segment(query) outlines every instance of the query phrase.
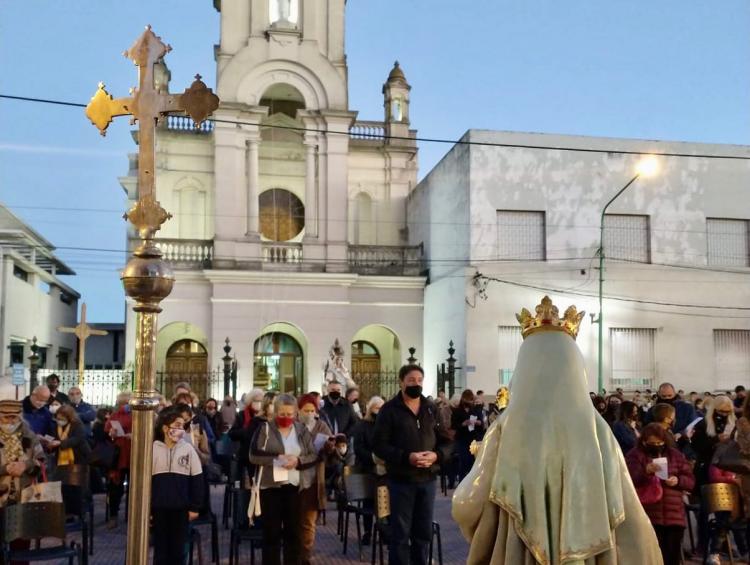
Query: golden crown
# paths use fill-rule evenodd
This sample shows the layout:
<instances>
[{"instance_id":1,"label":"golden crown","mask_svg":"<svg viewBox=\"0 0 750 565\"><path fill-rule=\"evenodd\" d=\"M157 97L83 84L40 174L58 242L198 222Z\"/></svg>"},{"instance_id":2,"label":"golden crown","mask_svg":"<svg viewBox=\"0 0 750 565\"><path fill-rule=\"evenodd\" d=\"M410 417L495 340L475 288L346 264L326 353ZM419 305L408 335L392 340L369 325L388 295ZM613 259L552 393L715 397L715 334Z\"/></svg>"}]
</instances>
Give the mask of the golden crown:
<instances>
[{"instance_id":1,"label":"golden crown","mask_svg":"<svg viewBox=\"0 0 750 565\"><path fill-rule=\"evenodd\" d=\"M572 305L566 310L562 319L559 316L559 310L552 302L549 296L544 296L540 304L535 307L536 316L533 316L525 307L516 317L521 326L523 339L536 332L549 331L562 331L576 339L581 321L586 313L582 311L579 313L575 305Z\"/></svg>"}]
</instances>

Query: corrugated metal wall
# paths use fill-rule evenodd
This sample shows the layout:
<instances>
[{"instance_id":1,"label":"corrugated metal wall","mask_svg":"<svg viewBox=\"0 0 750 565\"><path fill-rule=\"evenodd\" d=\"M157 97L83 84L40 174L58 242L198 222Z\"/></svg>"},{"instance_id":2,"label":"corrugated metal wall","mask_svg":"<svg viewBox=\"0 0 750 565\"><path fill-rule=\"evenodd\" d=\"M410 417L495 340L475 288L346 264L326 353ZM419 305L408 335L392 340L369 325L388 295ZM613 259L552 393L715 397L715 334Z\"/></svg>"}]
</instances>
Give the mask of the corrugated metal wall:
<instances>
[{"instance_id":1,"label":"corrugated metal wall","mask_svg":"<svg viewBox=\"0 0 750 565\"><path fill-rule=\"evenodd\" d=\"M621 387L627 390L642 388L652 388L656 380L655 345L655 336L656 330L651 328L610 328L610 336L612 369L611 388Z\"/></svg>"},{"instance_id":2,"label":"corrugated metal wall","mask_svg":"<svg viewBox=\"0 0 750 565\"><path fill-rule=\"evenodd\" d=\"M714 341L715 369L715 378L716 388L729 390L740 384L747 387L750 379L750 330L722 330L718 329L713 331Z\"/></svg>"}]
</instances>

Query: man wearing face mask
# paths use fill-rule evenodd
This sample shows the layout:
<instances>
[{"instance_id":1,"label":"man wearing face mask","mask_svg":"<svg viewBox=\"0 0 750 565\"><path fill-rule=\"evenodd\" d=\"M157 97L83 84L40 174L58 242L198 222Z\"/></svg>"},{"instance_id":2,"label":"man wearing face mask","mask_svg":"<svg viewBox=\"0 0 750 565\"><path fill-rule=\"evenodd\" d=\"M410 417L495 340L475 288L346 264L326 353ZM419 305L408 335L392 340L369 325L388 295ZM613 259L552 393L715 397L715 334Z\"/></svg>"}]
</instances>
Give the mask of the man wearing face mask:
<instances>
[{"instance_id":1,"label":"man wearing face mask","mask_svg":"<svg viewBox=\"0 0 750 565\"><path fill-rule=\"evenodd\" d=\"M44 460L44 454L37 437L21 420L22 402L11 400L1 400L0 405L0 506L19 502L21 491L32 483L40 469L40 460Z\"/></svg>"},{"instance_id":2,"label":"man wearing face mask","mask_svg":"<svg viewBox=\"0 0 750 565\"><path fill-rule=\"evenodd\" d=\"M91 424L96 418L96 411L94 407L82 400L82 392L80 388L76 386L69 389L68 396L71 405L74 407L78 417L83 425L86 433L86 437L90 438L92 434L91 429Z\"/></svg>"},{"instance_id":3,"label":"man wearing face mask","mask_svg":"<svg viewBox=\"0 0 750 565\"><path fill-rule=\"evenodd\" d=\"M389 562L393 565L409 564L414 565L426 565L428 561L428 550L431 539L438 457L436 428L437 420L435 407L423 395L424 370L418 365L406 365L399 370L400 392L382 406L375 423L373 451L376 456L385 461L387 473L391 512L390 522L392 530L389 540Z\"/></svg>"},{"instance_id":4,"label":"man wearing face mask","mask_svg":"<svg viewBox=\"0 0 750 565\"><path fill-rule=\"evenodd\" d=\"M34 433L40 436L48 435L52 436L54 429L54 424L53 417L48 407L50 392L47 386L41 385L35 388L30 395L24 398L22 402L23 410L23 418Z\"/></svg>"},{"instance_id":5,"label":"man wearing face mask","mask_svg":"<svg viewBox=\"0 0 750 565\"><path fill-rule=\"evenodd\" d=\"M662 383L657 392L657 403L663 403L673 405L675 409L675 420L672 431L676 434L683 434L686 427L694 421L697 417L694 406L691 403L683 401L678 398L674 386L670 383ZM654 420L653 407L645 414L644 421L646 424L650 423Z\"/></svg>"},{"instance_id":6,"label":"man wearing face mask","mask_svg":"<svg viewBox=\"0 0 750 565\"><path fill-rule=\"evenodd\" d=\"M324 399L324 404L321 412L321 416L328 424L334 434L343 434L349 437L353 431L358 419L351 403L342 397L342 384L335 381L330 381L327 386L328 395Z\"/></svg>"},{"instance_id":7,"label":"man wearing face mask","mask_svg":"<svg viewBox=\"0 0 750 565\"><path fill-rule=\"evenodd\" d=\"M55 400L59 401L60 404L69 404L70 400L68 396L64 393L59 390L60 379L56 374L52 373L46 379L46 383L48 388L50 392L50 397L48 403L49 404Z\"/></svg>"}]
</instances>

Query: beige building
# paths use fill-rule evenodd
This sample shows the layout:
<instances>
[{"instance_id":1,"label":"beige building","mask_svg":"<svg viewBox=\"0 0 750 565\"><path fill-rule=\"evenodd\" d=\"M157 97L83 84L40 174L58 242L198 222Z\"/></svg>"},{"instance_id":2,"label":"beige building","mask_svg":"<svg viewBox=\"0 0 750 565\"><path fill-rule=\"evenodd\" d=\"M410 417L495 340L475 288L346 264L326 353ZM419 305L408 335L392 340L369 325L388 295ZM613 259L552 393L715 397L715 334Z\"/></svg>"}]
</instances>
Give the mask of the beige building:
<instances>
[{"instance_id":1,"label":"beige building","mask_svg":"<svg viewBox=\"0 0 750 565\"><path fill-rule=\"evenodd\" d=\"M37 341L40 368L55 369L72 368L75 360L76 336L56 331L59 326L75 326L77 322L77 312L80 295L59 277L76 273L56 256L53 245L4 206L0 205L0 335L2 339L0 350L0 366L4 369L0 381L0 398L12 397L13 389L11 385L10 370L13 364L20 363L28 367L28 358L31 354L30 346L35 336Z\"/></svg>"},{"instance_id":2,"label":"beige building","mask_svg":"<svg viewBox=\"0 0 750 565\"><path fill-rule=\"evenodd\" d=\"M399 368L410 346L421 347L423 279L422 248L408 245L406 199L417 183L417 149L409 119L410 85L397 62L384 82L382 121L359 121L348 103L344 0L238 0L214 3L221 14L220 38L215 50L218 77L215 89L222 102L213 122L196 131L188 118L170 117L157 133L157 198L175 217L162 228L159 245L175 269L177 282L171 296L163 302L158 339L158 368L173 373L197 374L219 365L225 338L229 336L238 362L240 391L254 384L298 392L321 387L324 363L335 338L339 338L355 372L379 374ZM129 174L120 181L131 199L136 199L137 159L132 155ZM126 361L134 359L133 314L129 310ZM170 72L162 65L158 85L167 88Z\"/></svg>"}]
</instances>

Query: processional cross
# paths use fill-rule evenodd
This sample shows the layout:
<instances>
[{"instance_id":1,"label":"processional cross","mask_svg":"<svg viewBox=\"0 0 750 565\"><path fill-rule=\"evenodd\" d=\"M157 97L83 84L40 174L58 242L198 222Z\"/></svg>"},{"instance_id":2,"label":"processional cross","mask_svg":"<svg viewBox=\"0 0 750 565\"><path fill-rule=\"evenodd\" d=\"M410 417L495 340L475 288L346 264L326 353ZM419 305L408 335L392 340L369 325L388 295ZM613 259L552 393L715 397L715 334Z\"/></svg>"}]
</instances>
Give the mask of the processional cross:
<instances>
[{"instance_id":1,"label":"processional cross","mask_svg":"<svg viewBox=\"0 0 750 565\"><path fill-rule=\"evenodd\" d=\"M92 336L103 336L108 335L107 331L94 329L87 324L86 309L86 304L83 303L81 309L81 320L75 327L58 327L57 330L63 333L74 333L78 339L78 386L82 387L84 379L84 365L86 340Z\"/></svg>"},{"instance_id":2,"label":"processional cross","mask_svg":"<svg viewBox=\"0 0 750 565\"><path fill-rule=\"evenodd\" d=\"M161 309L159 304L172 290L174 278L154 241L154 236L164 222L171 217L155 198L155 143L156 127L169 113L184 112L194 120L196 128L218 108L219 99L201 80L199 74L189 88L179 95L157 92L154 83L154 67L171 49L148 27L125 54L138 68L139 88L131 89L131 97L114 99L101 84L86 109L86 114L103 136L114 117L129 115L132 123L139 122L138 143L138 200L125 216L134 226L141 240L121 276L126 293L134 302L136 332L134 389L130 404L132 411L132 436L128 534L126 561L128 565L141 565L148 562L148 540L150 509L153 430L153 410L158 404L155 382L157 316Z\"/></svg>"}]
</instances>

